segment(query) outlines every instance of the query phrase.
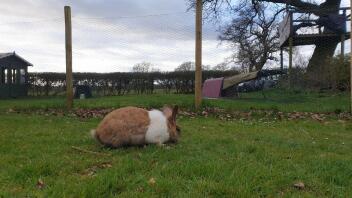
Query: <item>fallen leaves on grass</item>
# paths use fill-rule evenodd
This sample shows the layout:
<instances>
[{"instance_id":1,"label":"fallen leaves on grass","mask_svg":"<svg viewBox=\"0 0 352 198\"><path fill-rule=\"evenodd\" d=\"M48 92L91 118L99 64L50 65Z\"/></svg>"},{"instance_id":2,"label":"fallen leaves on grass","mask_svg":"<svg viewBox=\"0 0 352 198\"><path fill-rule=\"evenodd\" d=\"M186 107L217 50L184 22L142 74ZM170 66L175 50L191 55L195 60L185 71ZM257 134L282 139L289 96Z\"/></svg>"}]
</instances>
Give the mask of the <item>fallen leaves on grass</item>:
<instances>
[{"instance_id":1,"label":"fallen leaves on grass","mask_svg":"<svg viewBox=\"0 0 352 198\"><path fill-rule=\"evenodd\" d=\"M145 191L143 187L139 187L138 186L137 191L143 193Z\"/></svg>"},{"instance_id":2,"label":"fallen leaves on grass","mask_svg":"<svg viewBox=\"0 0 352 198\"><path fill-rule=\"evenodd\" d=\"M154 179L153 177L148 180L148 184L151 186L154 186L156 183L155 177Z\"/></svg>"},{"instance_id":3,"label":"fallen leaves on grass","mask_svg":"<svg viewBox=\"0 0 352 198\"><path fill-rule=\"evenodd\" d=\"M202 111L202 115L206 117L207 117L209 113L206 111Z\"/></svg>"},{"instance_id":4,"label":"fallen leaves on grass","mask_svg":"<svg viewBox=\"0 0 352 198\"><path fill-rule=\"evenodd\" d=\"M74 113L77 117L84 118L98 118L103 117L115 109L76 109Z\"/></svg>"},{"instance_id":5,"label":"fallen leaves on grass","mask_svg":"<svg viewBox=\"0 0 352 198\"><path fill-rule=\"evenodd\" d=\"M38 179L36 186L38 189L42 189L46 186L45 185L42 179L40 179L42 178Z\"/></svg>"},{"instance_id":6,"label":"fallen leaves on grass","mask_svg":"<svg viewBox=\"0 0 352 198\"><path fill-rule=\"evenodd\" d=\"M305 188L305 184L302 182L298 182L292 185L294 186L294 187L299 190L303 190Z\"/></svg>"},{"instance_id":7,"label":"fallen leaves on grass","mask_svg":"<svg viewBox=\"0 0 352 198\"><path fill-rule=\"evenodd\" d=\"M352 120L352 116L347 112L343 112L337 114L333 112L327 113L299 112L282 112L275 110L266 110L252 109L247 112L241 111L237 111L222 109L215 107L206 107L199 111L195 111L187 109L183 109L179 111L180 117L187 117L193 119L197 117L207 117L212 116L224 121L239 120L256 120L266 122L266 121L285 120L283 119L291 120L308 119L312 119L322 123L326 123L325 120L330 117L337 118L341 122L345 122L345 120ZM52 109L39 109L35 110L31 109L21 109L23 110L8 109L7 113L26 113L33 114L33 113L46 116L67 116L76 117L80 119L97 118L102 118L109 113L115 109L111 108L99 108L85 109L81 108L75 109L71 111L67 111L63 109Z\"/></svg>"},{"instance_id":8,"label":"fallen leaves on grass","mask_svg":"<svg viewBox=\"0 0 352 198\"><path fill-rule=\"evenodd\" d=\"M16 113L14 112L16 111L11 108L7 110L7 113Z\"/></svg>"},{"instance_id":9,"label":"fallen leaves on grass","mask_svg":"<svg viewBox=\"0 0 352 198\"><path fill-rule=\"evenodd\" d=\"M89 176L91 177L96 175L94 174L96 174L98 170L103 169L111 168L112 167L112 163L110 162L104 162L94 165L91 167L83 171L81 175L85 176Z\"/></svg>"},{"instance_id":10,"label":"fallen leaves on grass","mask_svg":"<svg viewBox=\"0 0 352 198\"><path fill-rule=\"evenodd\" d=\"M321 115L319 114L313 114L311 117L311 118L320 122L323 122L325 118Z\"/></svg>"}]
</instances>

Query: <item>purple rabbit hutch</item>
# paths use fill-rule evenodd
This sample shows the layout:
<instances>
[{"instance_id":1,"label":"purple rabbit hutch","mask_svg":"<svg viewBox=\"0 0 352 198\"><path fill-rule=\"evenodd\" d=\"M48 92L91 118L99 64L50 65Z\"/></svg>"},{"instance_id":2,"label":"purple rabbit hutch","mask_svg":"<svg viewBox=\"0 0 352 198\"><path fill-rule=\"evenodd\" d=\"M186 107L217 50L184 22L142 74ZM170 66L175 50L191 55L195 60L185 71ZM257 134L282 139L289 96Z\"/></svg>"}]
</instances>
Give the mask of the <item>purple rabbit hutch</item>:
<instances>
[{"instance_id":1,"label":"purple rabbit hutch","mask_svg":"<svg viewBox=\"0 0 352 198\"><path fill-rule=\"evenodd\" d=\"M232 97L237 97L238 93L237 86L241 83L265 77L276 75L281 75L285 73L281 70L259 70L261 71L256 71L247 73L243 73L229 77L215 78L205 80L204 85L203 83L202 96L205 98L211 98Z\"/></svg>"},{"instance_id":2,"label":"purple rabbit hutch","mask_svg":"<svg viewBox=\"0 0 352 198\"><path fill-rule=\"evenodd\" d=\"M209 79L205 81L203 87L202 92L202 96L206 98L219 98L221 97L221 93L222 89L223 81L224 78L215 78L213 79Z\"/></svg>"}]
</instances>

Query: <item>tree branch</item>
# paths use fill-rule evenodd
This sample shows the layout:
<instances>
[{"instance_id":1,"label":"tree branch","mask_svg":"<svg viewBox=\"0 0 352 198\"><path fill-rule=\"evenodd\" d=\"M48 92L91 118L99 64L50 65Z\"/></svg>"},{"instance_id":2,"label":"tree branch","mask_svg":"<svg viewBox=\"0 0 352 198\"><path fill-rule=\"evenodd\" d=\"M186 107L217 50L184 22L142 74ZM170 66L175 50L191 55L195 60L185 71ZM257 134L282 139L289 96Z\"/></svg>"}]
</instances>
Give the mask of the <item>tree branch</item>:
<instances>
[{"instance_id":1,"label":"tree branch","mask_svg":"<svg viewBox=\"0 0 352 198\"><path fill-rule=\"evenodd\" d=\"M300 0L257 0L260 2L268 2L280 4L285 4L299 8L299 9L304 11L307 10L317 10L321 7L319 5L302 1Z\"/></svg>"}]
</instances>

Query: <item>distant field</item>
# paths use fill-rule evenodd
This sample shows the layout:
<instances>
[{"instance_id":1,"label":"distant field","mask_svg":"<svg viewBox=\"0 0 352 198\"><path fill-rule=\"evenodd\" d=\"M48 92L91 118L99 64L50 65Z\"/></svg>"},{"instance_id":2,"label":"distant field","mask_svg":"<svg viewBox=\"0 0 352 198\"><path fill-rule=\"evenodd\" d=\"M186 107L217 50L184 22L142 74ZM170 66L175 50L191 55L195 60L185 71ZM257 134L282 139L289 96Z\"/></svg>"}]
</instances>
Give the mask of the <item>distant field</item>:
<instances>
[{"instance_id":1,"label":"distant field","mask_svg":"<svg viewBox=\"0 0 352 198\"><path fill-rule=\"evenodd\" d=\"M345 93L336 94L328 93L319 93L291 92L280 90L270 90L268 91L243 94L237 99L204 100L204 106L213 107L218 107L226 109L235 110L247 111L251 109L268 109L289 112L297 111L308 112L323 112L348 111L349 107L349 94ZM75 100L75 107L80 108L116 107L119 107L131 105L143 107L160 107L166 104L177 104L182 107L189 108L193 107L193 95L159 94L143 95L131 95L121 96L101 97L83 100ZM53 98L32 98L22 99L0 100L0 109L19 108L64 108L65 97L55 97Z\"/></svg>"}]
</instances>

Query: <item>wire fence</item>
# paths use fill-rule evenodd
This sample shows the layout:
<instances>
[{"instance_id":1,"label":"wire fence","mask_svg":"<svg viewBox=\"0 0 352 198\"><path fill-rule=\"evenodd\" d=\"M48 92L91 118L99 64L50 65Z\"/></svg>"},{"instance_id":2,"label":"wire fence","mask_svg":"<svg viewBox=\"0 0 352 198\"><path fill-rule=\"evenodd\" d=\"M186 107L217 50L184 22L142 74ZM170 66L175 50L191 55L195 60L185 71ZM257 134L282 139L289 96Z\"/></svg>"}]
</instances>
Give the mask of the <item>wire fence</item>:
<instances>
[{"instance_id":1,"label":"wire fence","mask_svg":"<svg viewBox=\"0 0 352 198\"><path fill-rule=\"evenodd\" d=\"M72 18L73 34L73 59L74 65L73 70L76 72L130 72L135 64L145 62L151 63L153 69L163 71L172 71L178 66L184 62L193 61L195 52L194 45L194 31L195 25L193 12L176 12L174 13L165 13L146 15L142 15L107 17L85 17L75 16ZM29 57L34 66L30 71L49 72L65 72L64 29L64 18L46 19L10 22L1 23L0 36L1 34L0 43L4 44L2 49L11 49L24 57ZM214 66L225 61L225 59L231 55L231 51L227 45L219 45L216 25L205 24L203 37L204 55L203 63L209 67Z\"/></svg>"},{"instance_id":2,"label":"wire fence","mask_svg":"<svg viewBox=\"0 0 352 198\"><path fill-rule=\"evenodd\" d=\"M195 49L195 17L193 12L170 12L150 14L115 16L111 17L76 15L73 8L72 24L73 28L73 71L85 73L115 73L114 77L119 76L121 72L152 72L153 75L142 76L130 73L129 85L124 88L126 92L138 82L143 87L143 81L159 88L161 84L161 79L165 80L165 76L172 76L174 82L165 84L164 90L173 89L178 93L192 93L194 84L193 74L188 73L183 76L169 73L177 69L186 71L194 69ZM349 70L351 46L349 41L350 23L350 9L341 10L338 16L317 17L311 14L296 13L291 16L292 24L289 37L285 38L286 43L282 45L283 55L280 63L280 51L273 53L274 57L265 64L264 69L269 70L280 70L284 73L279 75L265 76L258 75L252 79L241 80L231 86L232 91L221 90L220 96L224 97L266 100L268 98L279 101L292 98L292 94L313 92L317 93L324 92L329 96L342 95L343 109L348 106L347 97L350 86L350 74ZM64 21L63 17L41 18L0 22L0 51L14 51L35 65L28 70L35 73L31 75L31 88L30 93L37 95L57 94L57 87L64 91L65 82L61 74L55 75L61 77L54 79L49 79L50 73L46 76L41 72L65 72L65 40ZM203 32L203 70L211 70L224 63L231 65L225 69L236 68L232 73L215 73L205 75L203 81L217 77L229 77L244 71L238 63L231 62L236 52L240 50L239 45L230 44L219 40L219 25L208 21L204 21ZM107 82L100 82L104 75L98 77L84 78L79 74L81 80L74 81L76 85L86 82L98 90L105 86L109 89L122 89L121 84L111 79ZM343 33L328 23L335 22L339 25L342 14L349 19L342 25ZM103 91L109 95L121 95L120 91ZM268 94L256 94L264 89L268 89ZM290 42L292 42L292 61L290 61ZM281 97L272 90L280 88ZM91 83L99 77L99 86ZM51 85L56 91L47 90ZM154 76L152 84L149 76ZM135 66L144 67L141 71ZM42 88L44 94L38 94ZM140 89L136 88L138 94Z\"/></svg>"}]
</instances>

